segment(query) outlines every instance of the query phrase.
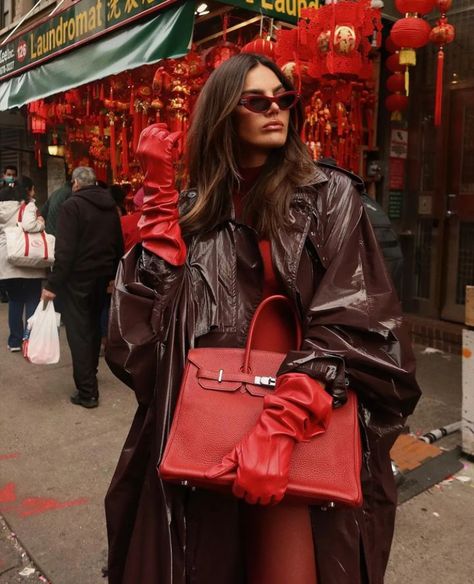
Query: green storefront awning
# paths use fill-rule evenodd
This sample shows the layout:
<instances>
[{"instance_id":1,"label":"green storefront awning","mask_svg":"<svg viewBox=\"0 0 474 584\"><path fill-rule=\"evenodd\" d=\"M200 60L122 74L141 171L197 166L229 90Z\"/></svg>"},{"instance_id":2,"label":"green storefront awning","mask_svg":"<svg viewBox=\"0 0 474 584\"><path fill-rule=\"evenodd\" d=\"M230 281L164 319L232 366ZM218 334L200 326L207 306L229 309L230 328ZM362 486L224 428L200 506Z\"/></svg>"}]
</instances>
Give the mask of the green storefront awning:
<instances>
[{"instance_id":1,"label":"green storefront awning","mask_svg":"<svg viewBox=\"0 0 474 584\"><path fill-rule=\"evenodd\" d=\"M79 48L0 84L0 111L21 106L31 101L42 98L115 74L147 64L155 63L164 58L176 58L186 54L191 46L194 22L194 2L185 2L178 6L166 9L149 19L106 36L104 39Z\"/></svg>"}]
</instances>

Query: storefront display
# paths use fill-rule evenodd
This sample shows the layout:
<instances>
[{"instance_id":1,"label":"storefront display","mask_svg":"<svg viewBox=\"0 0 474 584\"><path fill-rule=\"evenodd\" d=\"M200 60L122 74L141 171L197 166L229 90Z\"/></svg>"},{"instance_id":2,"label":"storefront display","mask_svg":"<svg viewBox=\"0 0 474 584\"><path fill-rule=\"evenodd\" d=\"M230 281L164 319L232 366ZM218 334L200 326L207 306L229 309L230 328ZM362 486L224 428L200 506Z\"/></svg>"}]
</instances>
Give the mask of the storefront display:
<instances>
[{"instance_id":1,"label":"storefront display","mask_svg":"<svg viewBox=\"0 0 474 584\"><path fill-rule=\"evenodd\" d=\"M140 187L142 176L135 154L139 136L144 127L157 121L166 122L172 131L183 131L180 146L183 150L190 118L197 96L208 76L220 63L241 51L260 53L276 61L291 79L302 96L306 119L301 134L315 158L334 158L339 165L357 172L361 171L361 152L376 147L376 127L378 50L381 40L381 13L371 0L342 0L317 8L317 3L300 4L298 10L282 14L282 20L296 25L284 24L264 16L244 19L243 2L234 2L239 15L234 17L232 8L217 8L222 28L222 34L202 35L189 52L172 39L177 36L176 17L170 30L163 33L164 46L159 45L155 57L139 59L138 54L143 54L143 39L149 30L155 41L161 30L159 21L151 25L152 17L138 25L117 31L116 36L80 47L70 54L54 58L50 62L24 72L27 82L18 87L20 76L11 78L11 87L0 95L0 103L18 105L26 102L25 112L29 131L35 135L35 161L41 167L47 145L60 145L69 171L79 165L91 165L102 182L128 184L132 193ZM70 9L44 24L34 33L36 54L39 49L38 30L45 38L53 37L61 22L76 22L84 12L80 7L96 11L95 18L104 20L102 34L113 16L100 2L92 5L90 0L81 0L74 11ZM92 68L83 67L79 83L77 59L95 64ZM38 91L40 99L33 100L25 92L25 85ZM169 9L153 17L170 23ZM44 87L45 79L55 79L57 91ZM113 58L104 46L109 40L109 47L124 57ZM195 33L202 26L196 11ZM269 16L278 8L276 3L272 9L264 3ZM51 67L51 75L45 75L41 67ZM176 12L191 3L184 3L174 8ZM160 50L163 57L174 53L178 58L160 58ZM128 45L124 35L133 36ZM18 51L19 42L16 38L13 42ZM167 3L155 1L153 7ZM116 9L123 12L119 1ZM45 41L40 46L45 50Z\"/></svg>"}]
</instances>

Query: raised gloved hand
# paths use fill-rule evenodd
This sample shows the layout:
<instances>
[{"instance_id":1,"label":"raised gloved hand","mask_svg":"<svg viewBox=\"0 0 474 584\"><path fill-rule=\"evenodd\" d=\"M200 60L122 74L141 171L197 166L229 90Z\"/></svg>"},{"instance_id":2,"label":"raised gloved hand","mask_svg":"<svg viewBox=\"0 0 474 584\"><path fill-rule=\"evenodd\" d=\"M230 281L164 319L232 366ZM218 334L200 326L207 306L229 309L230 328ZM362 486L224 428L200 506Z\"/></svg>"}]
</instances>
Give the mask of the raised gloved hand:
<instances>
[{"instance_id":1,"label":"raised gloved hand","mask_svg":"<svg viewBox=\"0 0 474 584\"><path fill-rule=\"evenodd\" d=\"M233 485L233 495L243 498L249 503L267 505L271 503L277 503L283 499L288 483L289 466L294 447L297 442L306 441L325 431L328 425L332 410L332 399L321 384L305 374L289 373L278 378L274 392L265 397L262 413L256 425L234 448L221 462L206 473L208 478L216 478L237 469L237 475Z\"/></svg>"},{"instance_id":2,"label":"raised gloved hand","mask_svg":"<svg viewBox=\"0 0 474 584\"><path fill-rule=\"evenodd\" d=\"M170 133L165 123L157 123L145 128L140 136L136 154L144 173L144 197L142 209L142 216L139 221L138 227L143 247L175 266L184 264L186 257L186 247L181 235L181 230L179 224L179 215L177 206L179 194L175 187L175 175L173 163L173 150L182 132Z\"/></svg>"}]
</instances>

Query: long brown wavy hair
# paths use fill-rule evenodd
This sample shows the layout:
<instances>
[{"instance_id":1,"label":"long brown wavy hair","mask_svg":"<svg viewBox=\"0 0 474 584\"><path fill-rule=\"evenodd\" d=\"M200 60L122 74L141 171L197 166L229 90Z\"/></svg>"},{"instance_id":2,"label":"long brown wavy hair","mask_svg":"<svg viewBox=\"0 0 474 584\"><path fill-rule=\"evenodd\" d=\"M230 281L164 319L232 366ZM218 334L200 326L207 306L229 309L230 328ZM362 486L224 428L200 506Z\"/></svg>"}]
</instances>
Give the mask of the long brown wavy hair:
<instances>
[{"instance_id":1,"label":"long brown wavy hair","mask_svg":"<svg viewBox=\"0 0 474 584\"><path fill-rule=\"evenodd\" d=\"M189 185L197 190L197 200L192 209L181 218L182 231L188 234L213 228L229 210L234 192L238 189L240 179L237 156L239 143L234 124L233 114L241 97L247 73L260 64L272 70L286 90L293 90L293 86L275 63L261 55L242 53L226 61L212 73L200 94L193 115L187 145L187 163L189 171ZM271 151L258 179L247 196L244 205L243 216L249 218L259 234L267 237L275 233L289 222L289 208L290 198L296 187L306 182L314 173L314 164L305 145L299 137L298 131L303 119L302 107L299 103L290 113L288 136L284 146Z\"/></svg>"}]
</instances>

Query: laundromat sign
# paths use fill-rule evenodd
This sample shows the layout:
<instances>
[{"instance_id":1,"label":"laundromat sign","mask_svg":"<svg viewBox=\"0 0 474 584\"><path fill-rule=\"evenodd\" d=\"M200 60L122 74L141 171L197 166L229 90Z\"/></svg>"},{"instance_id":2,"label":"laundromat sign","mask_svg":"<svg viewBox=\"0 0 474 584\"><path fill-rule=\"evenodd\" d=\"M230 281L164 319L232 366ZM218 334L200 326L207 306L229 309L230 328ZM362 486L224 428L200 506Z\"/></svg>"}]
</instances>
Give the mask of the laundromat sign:
<instances>
[{"instance_id":1,"label":"laundromat sign","mask_svg":"<svg viewBox=\"0 0 474 584\"><path fill-rule=\"evenodd\" d=\"M141 13L146 13L163 4L167 5L173 3L165 0L81 0L73 6L63 11L47 21L26 32L0 48L0 79L11 76L51 58L60 53L86 41L101 35L118 25L122 26Z\"/></svg>"},{"instance_id":2,"label":"laundromat sign","mask_svg":"<svg viewBox=\"0 0 474 584\"><path fill-rule=\"evenodd\" d=\"M319 0L225 0L225 3L231 4L249 10L257 12L276 19L296 24L301 15L301 11L306 8L312 7L319 8Z\"/></svg>"}]
</instances>

